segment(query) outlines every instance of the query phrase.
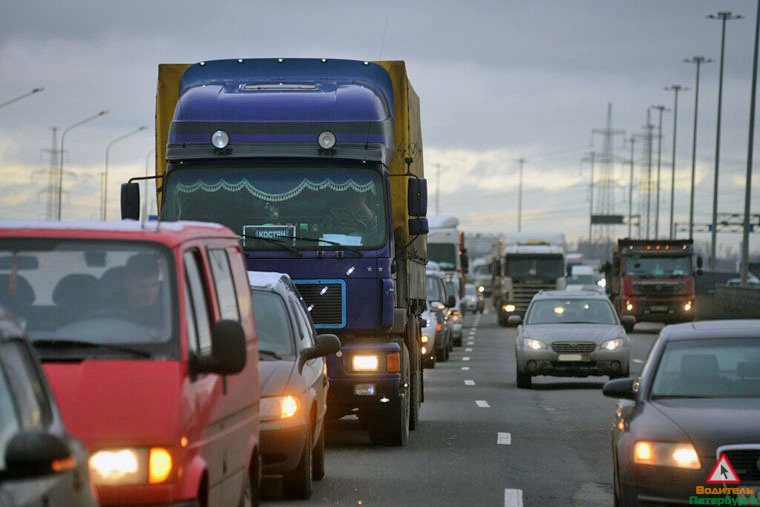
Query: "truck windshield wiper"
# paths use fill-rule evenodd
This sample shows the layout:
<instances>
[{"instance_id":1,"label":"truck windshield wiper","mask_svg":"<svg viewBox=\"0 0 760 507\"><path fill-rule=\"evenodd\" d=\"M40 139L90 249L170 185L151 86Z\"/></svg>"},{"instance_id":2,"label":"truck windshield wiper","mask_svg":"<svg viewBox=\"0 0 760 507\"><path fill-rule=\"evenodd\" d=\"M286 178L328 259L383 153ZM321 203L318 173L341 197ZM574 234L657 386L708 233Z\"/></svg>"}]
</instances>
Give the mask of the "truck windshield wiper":
<instances>
[{"instance_id":1,"label":"truck windshield wiper","mask_svg":"<svg viewBox=\"0 0 760 507\"><path fill-rule=\"evenodd\" d=\"M296 240L301 240L309 242L324 243L335 246L339 246L347 250L357 254L361 257L364 256L361 250L353 246L341 244L341 243L323 239L307 237L285 236L281 236L282 238Z\"/></svg>"},{"instance_id":2,"label":"truck windshield wiper","mask_svg":"<svg viewBox=\"0 0 760 507\"><path fill-rule=\"evenodd\" d=\"M281 246L287 250L295 254L296 256L301 257L302 253L298 249L284 241L280 239L276 238L272 238L260 237L248 235L242 234L244 235L240 235L241 238L259 240L275 244ZM252 248L244 248L247 250ZM287 236L282 238L288 238Z\"/></svg>"},{"instance_id":3,"label":"truck windshield wiper","mask_svg":"<svg viewBox=\"0 0 760 507\"><path fill-rule=\"evenodd\" d=\"M91 342L68 339L40 339L38 340L32 340L33 345L38 348L55 348L59 347L66 348L96 348L115 351L134 355L147 358L151 357L151 353L143 350L121 345Z\"/></svg>"},{"instance_id":4,"label":"truck windshield wiper","mask_svg":"<svg viewBox=\"0 0 760 507\"><path fill-rule=\"evenodd\" d=\"M274 359L281 360L282 358L279 354L274 351L271 350L259 349L258 353L268 355L274 358Z\"/></svg>"}]
</instances>

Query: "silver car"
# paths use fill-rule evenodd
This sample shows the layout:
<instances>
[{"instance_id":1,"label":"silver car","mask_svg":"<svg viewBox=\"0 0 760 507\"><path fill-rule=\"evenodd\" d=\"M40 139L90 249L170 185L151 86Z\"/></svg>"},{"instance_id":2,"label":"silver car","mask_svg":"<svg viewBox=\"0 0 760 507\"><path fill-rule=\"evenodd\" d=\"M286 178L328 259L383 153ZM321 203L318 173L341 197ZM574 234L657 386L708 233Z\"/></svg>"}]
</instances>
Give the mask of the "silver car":
<instances>
[{"instance_id":1,"label":"silver car","mask_svg":"<svg viewBox=\"0 0 760 507\"><path fill-rule=\"evenodd\" d=\"M541 375L567 377L585 377L591 375L607 375L611 378L626 377L629 373L630 340L625 332L632 330L636 320L628 315L620 321L608 297L592 291L549 291L536 294L530 304L523 323L520 316L514 315L509 318L509 324L518 326L518 335L515 341L516 367L516 383L519 388L530 388L533 376Z\"/></svg>"}]
</instances>

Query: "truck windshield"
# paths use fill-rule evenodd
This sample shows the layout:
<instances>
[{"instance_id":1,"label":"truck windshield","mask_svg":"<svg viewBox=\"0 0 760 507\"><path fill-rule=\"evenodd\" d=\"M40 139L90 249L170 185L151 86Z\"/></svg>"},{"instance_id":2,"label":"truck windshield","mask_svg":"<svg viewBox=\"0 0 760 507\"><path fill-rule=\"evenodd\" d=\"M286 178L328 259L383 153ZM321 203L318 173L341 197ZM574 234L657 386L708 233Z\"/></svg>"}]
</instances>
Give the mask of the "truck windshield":
<instances>
[{"instance_id":1,"label":"truck windshield","mask_svg":"<svg viewBox=\"0 0 760 507\"><path fill-rule=\"evenodd\" d=\"M108 240L40 239L6 239L0 241L0 304L15 314L43 356L67 356L84 357L120 355L139 357L157 356L177 357L179 347L176 340L171 340L175 326L175 311L172 262L167 249L155 244Z\"/></svg>"},{"instance_id":2,"label":"truck windshield","mask_svg":"<svg viewBox=\"0 0 760 507\"><path fill-rule=\"evenodd\" d=\"M491 273L491 264L483 264L477 266L473 268L473 273L477 275L490 275Z\"/></svg>"},{"instance_id":3,"label":"truck windshield","mask_svg":"<svg viewBox=\"0 0 760 507\"><path fill-rule=\"evenodd\" d=\"M506 266L507 276L514 279L529 278L551 279L555 280L564 276L565 270L563 260L561 256L507 256L506 261Z\"/></svg>"},{"instance_id":4,"label":"truck windshield","mask_svg":"<svg viewBox=\"0 0 760 507\"><path fill-rule=\"evenodd\" d=\"M445 303L445 299L439 279L436 277L427 275L427 295L428 301L433 302Z\"/></svg>"},{"instance_id":5,"label":"truck windshield","mask_svg":"<svg viewBox=\"0 0 760 507\"><path fill-rule=\"evenodd\" d=\"M428 259L437 263L442 270L456 270L456 260L458 252L458 248L455 244L445 243L428 243Z\"/></svg>"},{"instance_id":6,"label":"truck windshield","mask_svg":"<svg viewBox=\"0 0 760 507\"><path fill-rule=\"evenodd\" d=\"M625 270L626 276L631 276L644 278L649 277L655 278L676 277L683 277L691 275L691 256L654 256L634 255L625 258Z\"/></svg>"},{"instance_id":7,"label":"truck windshield","mask_svg":"<svg viewBox=\"0 0 760 507\"><path fill-rule=\"evenodd\" d=\"M250 162L236 161L223 165L210 163L181 168L171 167L167 175L165 199L162 218L166 220L195 220L219 222L243 236L244 247L259 250L270 250L296 247L300 249L337 248L343 245L359 248L380 248L385 244L386 232L385 192L382 177L377 171L363 167L337 167L323 163L315 163L305 166L303 162L258 164L252 168Z\"/></svg>"}]
</instances>

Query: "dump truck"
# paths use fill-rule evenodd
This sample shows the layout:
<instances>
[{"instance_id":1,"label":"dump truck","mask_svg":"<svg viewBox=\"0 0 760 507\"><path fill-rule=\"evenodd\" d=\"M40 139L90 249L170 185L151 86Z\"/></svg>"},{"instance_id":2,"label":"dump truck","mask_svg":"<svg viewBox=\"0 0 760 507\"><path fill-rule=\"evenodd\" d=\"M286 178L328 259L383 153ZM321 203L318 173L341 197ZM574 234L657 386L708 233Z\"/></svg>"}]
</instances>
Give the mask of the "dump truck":
<instances>
[{"instance_id":1,"label":"dump truck","mask_svg":"<svg viewBox=\"0 0 760 507\"><path fill-rule=\"evenodd\" d=\"M632 315L639 321L648 321L669 323L695 320L697 302L695 298L695 273L701 274L702 258L695 255L693 240L687 239L680 240L632 239L619 239L613 251L612 262L605 265L606 287L614 306L620 316Z\"/></svg>"},{"instance_id":2,"label":"dump truck","mask_svg":"<svg viewBox=\"0 0 760 507\"><path fill-rule=\"evenodd\" d=\"M328 417L338 418L355 413L376 444L404 445L417 424L423 388L420 348L420 316L426 304L427 218L427 185L424 175L419 99L409 81L404 61L369 62L326 59L234 59L185 64L159 64L156 112L156 139L159 221L194 220L220 222L239 234L249 270L287 272L300 291L318 331L335 333L343 344L341 352L328 356ZM122 186L122 215L128 219L139 216L139 176Z\"/></svg>"}]
</instances>

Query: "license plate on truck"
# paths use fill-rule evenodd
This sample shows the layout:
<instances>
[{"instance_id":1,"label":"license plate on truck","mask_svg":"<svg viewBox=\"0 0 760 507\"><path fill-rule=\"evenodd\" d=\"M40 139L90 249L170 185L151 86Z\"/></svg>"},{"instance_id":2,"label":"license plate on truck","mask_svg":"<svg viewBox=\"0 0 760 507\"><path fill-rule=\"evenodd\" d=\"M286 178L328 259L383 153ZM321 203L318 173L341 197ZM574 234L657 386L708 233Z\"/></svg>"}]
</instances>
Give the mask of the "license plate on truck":
<instances>
[{"instance_id":1,"label":"license plate on truck","mask_svg":"<svg viewBox=\"0 0 760 507\"><path fill-rule=\"evenodd\" d=\"M654 306L651 306L650 309L651 312L667 312L668 310L668 306L664 305L658 305Z\"/></svg>"},{"instance_id":2,"label":"license plate on truck","mask_svg":"<svg viewBox=\"0 0 760 507\"><path fill-rule=\"evenodd\" d=\"M580 354L560 354L558 357L558 361L582 361L584 357Z\"/></svg>"}]
</instances>

